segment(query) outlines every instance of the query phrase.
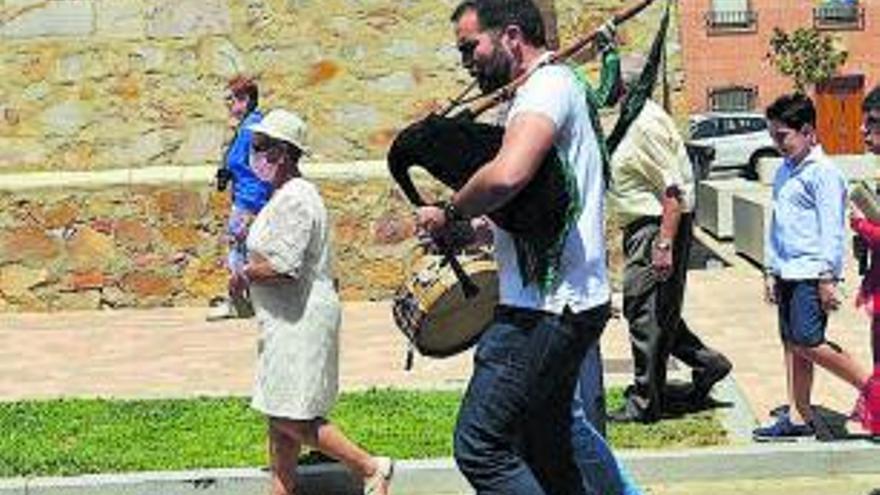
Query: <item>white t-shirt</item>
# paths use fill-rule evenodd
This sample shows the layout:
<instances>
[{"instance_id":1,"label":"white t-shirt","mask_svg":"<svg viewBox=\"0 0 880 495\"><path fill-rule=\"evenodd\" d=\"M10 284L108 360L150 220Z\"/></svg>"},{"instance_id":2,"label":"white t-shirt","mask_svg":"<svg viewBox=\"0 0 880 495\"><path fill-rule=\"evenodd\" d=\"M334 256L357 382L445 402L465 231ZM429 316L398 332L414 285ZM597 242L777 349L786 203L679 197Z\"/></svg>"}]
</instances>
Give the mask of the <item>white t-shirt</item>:
<instances>
[{"instance_id":1,"label":"white t-shirt","mask_svg":"<svg viewBox=\"0 0 880 495\"><path fill-rule=\"evenodd\" d=\"M507 116L507 125L521 112L537 113L547 117L555 124L554 144L562 159L570 165L577 182L582 209L581 215L568 234L560 262L559 284L542 294L535 282L523 287L513 237L501 228L495 227L495 255L499 266L500 304L540 310L561 314L567 306L574 312L580 312L608 302L611 297L607 273L604 228L604 203L605 189L600 152L590 120L584 93L571 69L560 65L548 65L536 70L518 90Z\"/></svg>"}]
</instances>

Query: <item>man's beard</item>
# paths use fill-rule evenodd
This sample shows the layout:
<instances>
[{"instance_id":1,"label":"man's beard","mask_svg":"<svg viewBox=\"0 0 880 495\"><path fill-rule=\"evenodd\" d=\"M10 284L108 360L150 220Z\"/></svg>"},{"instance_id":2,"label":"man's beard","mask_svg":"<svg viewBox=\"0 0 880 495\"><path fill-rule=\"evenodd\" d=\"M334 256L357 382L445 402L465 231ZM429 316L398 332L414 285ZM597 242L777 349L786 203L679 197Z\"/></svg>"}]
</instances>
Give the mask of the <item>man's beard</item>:
<instances>
[{"instance_id":1,"label":"man's beard","mask_svg":"<svg viewBox=\"0 0 880 495\"><path fill-rule=\"evenodd\" d=\"M492 58L485 63L477 72L474 76L477 80L479 86L483 93L488 93L504 86L512 80L513 66L512 58L506 52L504 48L498 41L493 41L494 47Z\"/></svg>"}]
</instances>

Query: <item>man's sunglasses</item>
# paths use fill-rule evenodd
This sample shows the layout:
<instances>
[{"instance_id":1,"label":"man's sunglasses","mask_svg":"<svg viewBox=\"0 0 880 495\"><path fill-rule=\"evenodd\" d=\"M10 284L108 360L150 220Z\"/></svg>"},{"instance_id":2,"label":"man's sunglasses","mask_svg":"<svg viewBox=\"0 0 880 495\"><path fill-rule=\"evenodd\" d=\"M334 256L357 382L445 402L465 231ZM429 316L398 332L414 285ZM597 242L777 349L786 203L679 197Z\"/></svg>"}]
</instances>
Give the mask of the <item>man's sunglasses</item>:
<instances>
[{"instance_id":1,"label":"man's sunglasses","mask_svg":"<svg viewBox=\"0 0 880 495\"><path fill-rule=\"evenodd\" d=\"M457 44L457 48L461 55L463 60L470 60L473 58L473 54L478 44L478 41L474 39L467 40L463 40Z\"/></svg>"}]
</instances>

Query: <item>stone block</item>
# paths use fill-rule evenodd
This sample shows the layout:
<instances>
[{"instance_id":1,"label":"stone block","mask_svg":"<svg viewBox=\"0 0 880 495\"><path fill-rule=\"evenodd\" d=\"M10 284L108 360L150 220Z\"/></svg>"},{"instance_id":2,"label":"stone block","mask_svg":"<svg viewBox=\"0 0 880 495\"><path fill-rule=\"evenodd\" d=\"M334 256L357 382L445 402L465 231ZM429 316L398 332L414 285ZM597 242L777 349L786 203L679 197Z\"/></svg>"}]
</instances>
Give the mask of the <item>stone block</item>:
<instances>
[{"instance_id":1,"label":"stone block","mask_svg":"<svg viewBox=\"0 0 880 495\"><path fill-rule=\"evenodd\" d=\"M226 192L220 192L212 189L208 199L208 205L209 213L214 217L219 217L225 220L225 218L228 214L231 208L231 196Z\"/></svg>"},{"instance_id":2,"label":"stone block","mask_svg":"<svg viewBox=\"0 0 880 495\"><path fill-rule=\"evenodd\" d=\"M397 244L413 237L416 229L415 222L411 215L401 215L388 212L383 215L374 222L374 237L373 242L379 244Z\"/></svg>"},{"instance_id":3,"label":"stone block","mask_svg":"<svg viewBox=\"0 0 880 495\"><path fill-rule=\"evenodd\" d=\"M373 289L377 290L394 291L405 279L404 264L401 259L390 259L378 258L380 259L365 260L361 268L361 275L368 286Z\"/></svg>"},{"instance_id":4,"label":"stone block","mask_svg":"<svg viewBox=\"0 0 880 495\"><path fill-rule=\"evenodd\" d=\"M49 229L54 229L67 227L74 223L79 215L79 210L75 203L69 202L58 204L44 212L43 219L44 226Z\"/></svg>"},{"instance_id":5,"label":"stone block","mask_svg":"<svg viewBox=\"0 0 880 495\"><path fill-rule=\"evenodd\" d=\"M340 125L348 125L352 127L373 128L379 125L380 121L380 111L374 106L368 104L354 103L350 103L342 106L334 112L334 121Z\"/></svg>"},{"instance_id":6,"label":"stone block","mask_svg":"<svg viewBox=\"0 0 880 495\"><path fill-rule=\"evenodd\" d=\"M25 100L33 102L43 102L48 98L53 90L53 86L46 81L42 81L27 85L20 94Z\"/></svg>"},{"instance_id":7,"label":"stone block","mask_svg":"<svg viewBox=\"0 0 880 495\"><path fill-rule=\"evenodd\" d=\"M738 192L733 194L733 235L736 252L746 257L761 266L764 266L764 248L769 228L771 210L772 192L767 188L759 190L746 192Z\"/></svg>"},{"instance_id":8,"label":"stone block","mask_svg":"<svg viewBox=\"0 0 880 495\"><path fill-rule=\"evenodd\" d=\"M93 168L95 163L95 149L92 143L84 141L78 141L63 146L60 150L60 157L65 170L87 170Z\"/></svg>"},{"instance_id":9,"label":"stone block","mask_svg":"<svg viewBox=\"0 0 880 495\"><path fill-rule=\"evenodd\" d=\"M381 77L368 83L368 89L378 93L411 93L416 87L416 82L411 72L407 71L400 71Z\"/></svg>"},{"instance_id":10,"label":"stone block","mask_svg":"<svg viewBox=\"0 0 880 495\"><path fill-rule=\"evenodd\" d=\"M333 226L334 232L334 240L339 246L350 245L365 245L370 238L367 221L363 218L351 215L344 215L334 222Z\"/></svg>"},{"instance_id":11,"label":"stone block","mask_svg":"<svg viewBox=\"0 0 880 495\"><path fill-rule=\"evenodd\" d=\"M35 227L18 227L0 232L0 262L15 262L20 261L30 265L40 266L53 259L60 253L60 246L58 241L46 233L43 229Z\"/></svg>"},{"instance_id":12,"label":"stone block","mask_svg":"<svg viewBox=\"0 0 880 495\"><path fill-rule=\"evenodd\" d=\"M55 74L55 79L62 83L74 83L82 80L86 73L87 61L86 56L81 53L74 53L60 58L56 63Z\"/></svg>"},{"instance_id":13,"label":"stone block","mask_svg":"<svg viewBox=\"0 0 880 495\"><path fill-rule=\"evenodd\" d=\"M130 273L124 276L121 281L121 285L122 289L133 294L139 298L169 297L175 292L175 285L170 275L161 274L156 271L141 271Z\"/></svg>"},{"instance_id":14,"label":"stone block","mask_svg":"<svg viewBox=\"0 0 880 495\"><path fill-rule=\"evenodd\" d=\"M196 228L192 226L180 225L172 225L161 228L162 239L175 251L191 251L196 249L203 241L200 231Z\"/></svg>"},{"instance_id":15,"label":"stone block","mask_svg":"<svg viewBox=\"0 0 880 495\"><path fill-rule=\"evenodd\" d=\"M150 3L146 10L146 32L148 37L155 38L190 38L204 35L221 34L228 34L231 30L231 20L227 2L223 0L158 0Z\"/></svg>"},{"instance_id":16,"label":"stone block","mask_svg":"<svg viewBox=\"0 0 880 495\"><path fill-rule=\"evenodd\" d=\"M100 290L95 289L72 292L59 292L52 302L52 308L59 310L68 311L72 310L77 311L81 311L96 310L101 308L102 294Z\"/></svg>"},{"instance_id":17,"label":"stone block","mask_svg":"<svg viewBox=\"0 0 880 495\"><path fill-rule=\"evenodd\" d=\"M755 182L740 179L730 180L701 181L698 186L697 195L697 207L696 216L698 225L719 239L729 239L733 234L733 204L732 200L734 192L753 190L763 187Z\"/></svg>"},{"instance_id":18,"label":"stone block","mask_svg":"<svg viewBox=\"0 0 880 495\"><path fill-rule=\"evenodd\" d=\"M128 136L115 140L113 145L103 148L95 159L101 166L116 168L131 167L139 167L150 163L170 151L170 144L167 140L167 131L152 131L136 136Z\"/></svg>"},{"instance_id":19,"label":"stone block","mask_svg":"<svg viewBox=\"0 0 880 495\"><path fill-rule=\"evenodd\" d=\"M144 13L144 5L148 3L141 0L95 0L95 34L100 37L119 39L137 39L144 36L146 29L146 23Z\"/></svg>"},{"instance_id":20,"label":"stone block","mask_svg":"<svg viewBox=\"0 0 880 495\"><path fill-rule=\"evenodd\" d=\"M107 235L113 234L114 230L114 220L107 218L96 218L89 222L89 226L94 230L99 233Z\"/></svg>"},{"instance_id":21,"label":"stone block","mask_svg":"<svg viewBox=\"0 0 880 495\"><path fill-rule=\"evenodd\" d=\"M160 72L165 65L167 57L165 52L161 47L146 45L133 47L131 52L129 52L129 61L133 70L137 70L148 74Z\"/></svg>"},{"instance_id":22,"label":"stone block","mask_svg":"<svg viewBox=\"0 0 880 495\"><path fill-rule=\"evenodd\" d=\"M72 269L83 270L107 267L116 255L115 245L112 238L108 235L99 232L91 227L82 227L77 229L67 243L68 264Z\"/></svg>"},{"instance_id":23,"label":"stone block","mask_svg":"<svg viewBox=\"0 0 880 495\"><path fill-rule=\"evenodd\" d=\"M40 117L45 133L51 136L53 135L68 136L73 135L86 125L91 118L91 107L87 104L79 101L69 100L55 105L44 111Z\"/></svg>"},{"instance_id":24,"label":"stone block","mask_svg":"<svg viewBox=\"0 0 880 495\"><path fill-rule=\"evenodd\" d=\"M225 38L212 38L202 43L199 55L202 66L202 72L208 74L220 76L225 79L246 71L246 58L235 44Z\"/></svg>"},{"instance_id":25,"label":"stone block","mask_svg":"<svg viewBox=\"0 0 880 495\"><path fill-rule=\"evenodd\" d=\"M201 217L203 209L203 205L201 197L197 192L189 190L179 189L167 189L158 191L155 196L155 200L160 214L163 218L171 218L179 220L188 220L192 221L197 220Z\"/></svg>"},{"instance_id":26,"label":"stone block","mask_svg":"<svg viewBox=\"0 0 880 495\"><path fill-rule=\"evenodd\" d=\"M82 291L94 289L102 289L108 282L107 278L103 272L99 270L89 270L70 273L66 278L64 284L66 288L72 291Z\"/></svg>"},{"instance_id":27,"label":"stone block","mask_svg":"<svg viewBox=\"0 0 880 495\"><path fill-rule=\"evenodd\" d=\"M49 0L41 2L31 2L31 6L23 6L15 11L11 6L12 15L10 19L4 19L4 23L0 27L0 36L7 38L30 38L76 36L83 37L94 33L94 19L93 2L89 0Z\"/></svg>"},{"instance_id":28,"label":"stone block","mask_svg":"<svg viewBox=\"0 0 880 495\"><path fill-rule=\"evenodd\" d=\"M168 263L163 255L153 252L147 252L136 255L132 258L132 262L137 269L146 270L150 270L158 267L167 265Z\"/></svg>"},{"instance_id":29,"label":"stone block","mask_svg":"<svg viewBox=\"0 0 880 495\"><path fill-rule=\"evenodd\" d=\"M43 165L47 162L49 155L49 150L45 140L37 138L0 137L0 169L12 170L22 168L26 168Z\"/></svg>"},{"instance_id":30,"label":"stone block","mask_svg":"<svg viewBox=\"0 0 880 495\"><path fill-rule=\"evenodd\" d=\"M101 307L111 308L137 306L137 301L134 295L129 293L123 292L118 286L110 286L108 287L104 287L101 291Z\"/></svg>"},{"instance_id":31,"label":"stone block","mask_svg":"<svg viewBox=\"0 0 880 495\"><path fill-rule=\"evenodd\" d=\"M152 242L153 238L153 234L151 229L143 220L127 219L121 219L115 223L114 236L117 244L129 249L137 251L148 249Z\"/></svg>"},{"instance_id":32,"label":"stone block","mask_svg":"<svg viewBox=\"0 0 880 495\"><path fill-rule=\"evenodd\" d=\"M229 275L225 267L220 259L212 258L202 258L191 260L184 271L183 278L183 288L189 296L205 301L213 297L226 292Z\"/></svg>"},{"instance_id":33,"label":"stone block","mask_svg":"<svg viewBox=\"0 0 880 495\"><path fill-rule=\"evenodd\" d=\"M216 163L221 159L225 137L225 128L221 125L201 124L192 127L188 132L183 142L174 157L174 163L182 165Z\"/></svg>"},{"instance_id":34,"label":"stone block","mask_svg":"<svg viewBox=\"0 0 880 495\"><path fill-rule=\"evenodd\" d=\"M44 268L31 268L21 265L13 264L0 267L0 292L8 298L15 299L19 299L28 295L33 288L45 283L49 280L49 276L48 271Z\"/></svg>"}]
</instances>

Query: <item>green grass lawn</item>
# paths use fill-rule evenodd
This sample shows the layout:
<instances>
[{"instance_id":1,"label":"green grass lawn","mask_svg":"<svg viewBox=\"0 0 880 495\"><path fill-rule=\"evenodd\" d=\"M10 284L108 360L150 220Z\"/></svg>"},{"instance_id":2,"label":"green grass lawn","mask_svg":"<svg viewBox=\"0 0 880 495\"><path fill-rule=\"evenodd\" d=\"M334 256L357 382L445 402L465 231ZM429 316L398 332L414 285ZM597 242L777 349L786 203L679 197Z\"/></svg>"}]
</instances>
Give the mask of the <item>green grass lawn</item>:
<instances>
[{"instance_id":1,"label":"green grass lawn","mask_svg":"<svg viewBox=\"0 0 880 495\"><path fill-rule=\"evenodd\" d=\"M262 417L250 409L245 398L201 398L203 399L126 401L108 400L70 400L0 403L0 477L71 475L87 473L227 467L263 466L266 462L265 427ZM348 435L371 451L399 458L449 457L452 453L451 435L461 396L459 391L421 391L372 390L363 392L343 394L331 417ZM653 425L612 425L609 436L617 448L689 447L725 443L723 428L710 411ZM615 407L622 402L621 390L610 390L608 407ZM306 456L305 462L315 461L317 456Z\"/></svg>"}]
</instances>

